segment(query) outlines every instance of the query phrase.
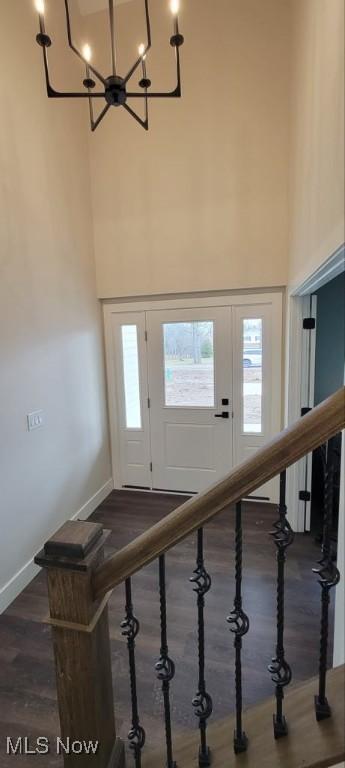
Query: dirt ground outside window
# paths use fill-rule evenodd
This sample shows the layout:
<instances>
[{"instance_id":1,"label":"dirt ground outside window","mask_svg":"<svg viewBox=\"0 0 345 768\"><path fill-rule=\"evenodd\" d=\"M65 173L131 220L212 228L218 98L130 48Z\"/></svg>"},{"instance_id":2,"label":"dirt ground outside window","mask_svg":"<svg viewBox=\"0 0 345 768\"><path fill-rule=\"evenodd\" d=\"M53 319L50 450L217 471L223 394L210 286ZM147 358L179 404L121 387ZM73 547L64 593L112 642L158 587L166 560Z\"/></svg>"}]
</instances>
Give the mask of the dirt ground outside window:
<instances>
[{"instance_id":1,"label":"dirt ground outside window","mask_svg":"<svg viewBox=\"0 0 345 768\"><path fill-rule=\"evenodd\" d=\"M165 401L167 406L174 407L217 407L214 397L214 374L213 359L207 358L196 364L191 360L178 360L174 359L166 360L165 375ZM259 425L261 420L261 399L262 371L261 367L243 368L244 402L245 424Z\"/></svg>"}]
</instances>

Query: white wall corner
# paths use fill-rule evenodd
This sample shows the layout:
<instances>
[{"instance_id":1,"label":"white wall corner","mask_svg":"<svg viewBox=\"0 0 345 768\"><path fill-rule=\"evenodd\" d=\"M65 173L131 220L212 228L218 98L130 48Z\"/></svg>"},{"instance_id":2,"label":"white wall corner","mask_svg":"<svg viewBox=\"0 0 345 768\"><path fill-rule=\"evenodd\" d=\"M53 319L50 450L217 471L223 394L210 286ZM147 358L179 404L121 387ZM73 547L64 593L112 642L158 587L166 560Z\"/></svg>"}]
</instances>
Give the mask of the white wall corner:
<instances>
[{"instance_id":1,"label":"white wall corner","mask_svg":"<svg viewBox=\"0 0 345 768\"><path fill-rule=\"evenodd\" d=\"M4 612L7 608L26 587L38 573L40 569L34 562L34 556L0 589L0 614ZM113 489L113 480L110 479L69 519L76 520L87 520L90 516L107 497Z\"/></svg>"},{"instance_id":2,"label":"white wall corner","mask_svg":"<svg viewBox=\"0 0 345 768\"><path fill-rule=\"evenodd\" d=\"M340 493L339 516L338 543L338 560L337 564L340 572L340 582L336 588L335 617L334 646L333 665L335 667L345 663L345 566L345 493L344 489L345 481L345 431L343 431L342 437L341 480L340 484L341 488Z\"/></svg>"}]
</instances>

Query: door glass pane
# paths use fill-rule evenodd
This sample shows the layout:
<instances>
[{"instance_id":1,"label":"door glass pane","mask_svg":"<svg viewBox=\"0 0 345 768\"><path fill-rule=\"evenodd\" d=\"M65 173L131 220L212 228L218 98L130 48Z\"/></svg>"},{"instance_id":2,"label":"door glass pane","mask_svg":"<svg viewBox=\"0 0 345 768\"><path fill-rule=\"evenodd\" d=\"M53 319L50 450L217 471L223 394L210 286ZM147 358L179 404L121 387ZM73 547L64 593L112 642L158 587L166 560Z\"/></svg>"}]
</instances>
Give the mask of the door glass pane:
<instances>
[{"instance_id":1,"label":"door glass pane","mask_svg":"<svg viewBox=\"0 0 345 768\"><path fill-rule=\"evenodd\" d=\"M262 352L262 319L256 319L250 318L243 320L242 339L243 396L242 399L243 403L242 424L244 433L262 433Z\"/></svg>"},{"instance_id":2,"label":"door glass pane","mask_svg":"<svg viewBox=\"0 0 345 768\"><path fill-rule=\"evenodd\" d=\"M214 325L213 321L198 321L194 322L184 322L168 323L163 325L164 341L165 405L175 407L214 407L215 403L214 370Z\"/></svg>"},{"instance_id":3,"label":"door glass pane","mask_svg":"<svg viewBox=\"0 0 345 768\"><path fill-rule=\"evenodd\" d=\"M125 405L126 417L126 425L128 429L141 429L141 415L140 394L139 371L138 342L137 325L123 325L122 330L123 371L124 383Z\"/></svg>"}]
</instances>

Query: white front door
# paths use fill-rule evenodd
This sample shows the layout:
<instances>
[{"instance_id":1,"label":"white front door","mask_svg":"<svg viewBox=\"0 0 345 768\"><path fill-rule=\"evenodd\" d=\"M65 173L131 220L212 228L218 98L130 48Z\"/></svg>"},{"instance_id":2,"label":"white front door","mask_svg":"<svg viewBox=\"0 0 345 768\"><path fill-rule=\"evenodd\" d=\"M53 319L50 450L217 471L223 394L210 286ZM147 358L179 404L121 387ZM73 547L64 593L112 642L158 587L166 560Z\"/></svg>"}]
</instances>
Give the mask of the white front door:
<instances>
[{"instance_id":1,"label":"white front door","mask_svg":"<svg viewBox=\"0 0 345 768\"><path fill-rule=\"evenodd\" d=\"M155 489L195 492L203 490L226 474L233 466L232 413L232 357L231 334L231 308L227 307L204 308L158 311L147 312L150 413L152 469L152 484Z\"/></svg>"},{"instance_id":2,"label":"white front door","mask_svg":"<svg viewBox=\"0 0 345 768\"><path fill-rule=\"evenodd\" d=\"M255 296L234 296L226 306L215 302L213 306L202 305L147 308L142 304L139 311L108 310L110 322L107 326L107 350L110 403L113 467L116 486L138 487L187 492L199 492L218 480L256 451L281 430L281 370L282 310L281 295L275 293ZM255 491L254 496L278 501L278 481L274 480Z\"/></svg>"}]
</instances>

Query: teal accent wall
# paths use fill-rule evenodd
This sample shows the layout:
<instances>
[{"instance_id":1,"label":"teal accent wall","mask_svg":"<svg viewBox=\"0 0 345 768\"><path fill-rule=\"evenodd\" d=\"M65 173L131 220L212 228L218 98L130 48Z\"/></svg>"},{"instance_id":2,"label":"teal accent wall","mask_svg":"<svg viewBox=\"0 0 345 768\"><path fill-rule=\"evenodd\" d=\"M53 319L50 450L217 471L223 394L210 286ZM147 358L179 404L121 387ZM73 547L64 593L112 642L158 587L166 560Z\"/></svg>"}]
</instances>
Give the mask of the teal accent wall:
<instances>
[{"instance_id":1,"label":"teal accent wall","mask_svg":"<svg viewBox=\"0 0 345 768\"><path fill-rule=\"evenodd\" d=\"M315 406L319 403L340 388L344 383L345 343L345 274L344 272L316 292L317 300L317 321L316 344L315 377Z\"/></svg>"}]
</instances>

